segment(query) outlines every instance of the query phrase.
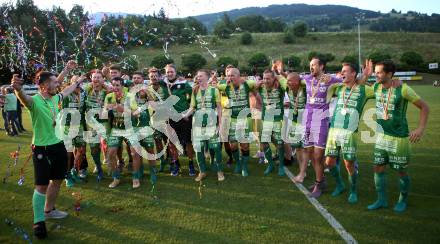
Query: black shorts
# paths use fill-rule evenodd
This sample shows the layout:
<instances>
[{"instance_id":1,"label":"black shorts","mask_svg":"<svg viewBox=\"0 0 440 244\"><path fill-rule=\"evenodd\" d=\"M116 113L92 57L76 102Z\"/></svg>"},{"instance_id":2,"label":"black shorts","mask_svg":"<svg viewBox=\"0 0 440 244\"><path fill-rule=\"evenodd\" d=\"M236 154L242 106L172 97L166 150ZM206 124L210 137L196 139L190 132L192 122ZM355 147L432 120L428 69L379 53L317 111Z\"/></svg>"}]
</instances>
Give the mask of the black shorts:
<instances>
[{"instance_id":1,"label":"black shorts","mask_svg":"<svg viewBox=\"0 0 440 244\"><path fill-rule=\"evenodd\" d=\"M180 144L183 146L191 143L192 121L192 116L191 116L187 119L189 120L182 119L176 122L172 120L170 120L169 124L175 131L179 139Z\"/></svg>"},{"instance_id":2,"label":"black shorts","mask_svg":"<svg viewBox=\"0 0 440 244\"><path fill-rule=\"evenodd\" d=\"M61 142L56 144L48 146L34 146L33 151L33 158L35 181L35 185L48 185L50 180L62 180L66 178L67 174L67 152L63 142Z\"/></svg>"}]
</instances>

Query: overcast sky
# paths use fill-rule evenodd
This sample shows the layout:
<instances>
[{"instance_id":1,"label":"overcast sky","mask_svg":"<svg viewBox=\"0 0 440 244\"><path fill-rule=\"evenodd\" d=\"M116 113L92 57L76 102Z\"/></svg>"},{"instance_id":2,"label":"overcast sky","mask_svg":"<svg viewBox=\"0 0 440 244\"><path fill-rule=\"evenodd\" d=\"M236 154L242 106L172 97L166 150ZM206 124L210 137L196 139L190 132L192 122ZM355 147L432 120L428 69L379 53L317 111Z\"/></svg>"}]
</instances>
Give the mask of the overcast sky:
<instances>
[{"instance_id":1,"label":"overcast sky","mask_svg":"<svg viewBox=\"0 0 440 244\"><path fill-rule=\"evenodd\" d=\"M416 1L412 0L389 1L379 0L366 0L362 1L342 0L305 1L285 0L270 1L268 0L204 0L157 0L153 1L147 0L34 0L35 5L44 9L51 9L53 5L60 6L68 12L75 3L83 6L85 10L91 13L100 12L119 12L139 14L151 14L163 7L169 17L184 17L224 11L241 8L258 6L262 7L274 4L282 4L303 3L320 5L323 4L335 4L351 6L369 10L380 11L384 14L394 8L398 11L406 12L410 10L429 14L436 13L440 13L440 3L434 0L420 0ZM0 3L11 2L11 0L0 0Z\"/></svg>"}]
</instances>

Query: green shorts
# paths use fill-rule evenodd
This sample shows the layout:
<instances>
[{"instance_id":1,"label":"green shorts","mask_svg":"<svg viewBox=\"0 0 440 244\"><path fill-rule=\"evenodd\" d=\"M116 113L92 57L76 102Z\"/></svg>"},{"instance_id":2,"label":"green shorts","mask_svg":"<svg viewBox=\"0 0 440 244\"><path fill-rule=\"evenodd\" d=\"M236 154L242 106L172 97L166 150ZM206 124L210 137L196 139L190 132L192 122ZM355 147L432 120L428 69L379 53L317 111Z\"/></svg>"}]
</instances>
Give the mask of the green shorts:
<instances>
[{"instance_id":1,"label":"green shorts","mask_svg":"<svg viewBox=\"0 0 440 244\"><path fill-rule=\"evenodd\" d=\"M397 137L381 134L383 133L378 133L374 150L374 165L384 165L389 164L391 168L398 170L403 170L407 168L409 162L410 156L410 147L408 137Z\"/></svg>"},{"instance_id":2,"label":"green shorts","mask_svg":"<svg viewBox=\"0 0 440 244\"><path fill-rule=\"evenodd\" d=\"M334 157L338 157L340 148L341 153L344 160L352 161L356 161L357 143L358 133L349 130L337 128L330 128L327 139L325 152L325 156Z\"/></svg>"},{"instance_id":3,"label":"green shorts","mask_svg":"<svg viewBox=\"0 0 440 244\"><path fill-rule=\"evenodd\" d=\"M262 126L261 130L259 134L261 144L262 143L269 143L271 140L275 145L280 145L284 144L284 141L282 137L282 132L281 134L282 129L283 121L266 121L262 120Z\"/></svg>"},{"instance_id":4,"label":"green shorts","mask_svg":"<svg viewBox=\"0 0 440 244\"><path fill-rule=\"evenodd\" d=\"M100 138L98 142L88 142L90 148L100 147L101 145L101 141L102 137L106 142L107 138L107 134L109 130L108 123L103 124L103 125L105 129L104 133L106 133L98 137ZM90 133L91 131L91 137L96 138L94 137L98 136L98 132L90 126L87 126L87 133Z\"/></svg>"},{"instance_id":5,"label":"green shorts","mask_svg":"<svg viewBox=\"0 0 440 244\"><path fill-rule=\"evenodd\" d=\"M109 148L121 147L125 137L123 136L117 136L109 135L107 139L107 144ZM130 144L130 142L127 143Z\"/></svg>"},{"instance_id":6,"label":"green shorts","mask_svg":"<svg viewBox=\"0 0 440 244\"><path fill-rule=\"evenodd\" d=\"M83 137L83 130L81 126L78 131L77 137L76 135L72 140L72 145L77 148L78 147L84 147L86 144ZM65 126L64 129L64 134L67 136L69 132L70 128L69 126Z\"/></svg>"},{"instance_id":7,"label":"green shorts","mask_svg":"<svg viewBox=\"0 0 440 244\"><path fill-rule=\"evenodd\" d=\"M220 140L218 136L214 136L216 137L213 137L208 140L203 140L197 141L199 140L193 140L193 147L195 152L199 152L203 151L201 149L202 145L205 146L207 145L209 149L216 149L220 148Z\"/></svg>"},{"instance_id":8,"label":"green shorts","mask_svg":"<svg viewBox=\"0 0 440 244\"><path fill-rule=\"evenodd\" d=\"M127 145L132 146L137 146L139 145L145 148L154 148L155 143L154 142L154 132L152 128L150 127L133 127L134 131L134 133L130 135L127 135L128 139L124 137L127 143ZM142 128L146 128L148 130L146 130L141 133L140 131ZM144 137L141 140L140 137Z\"/></svg>"},{"instance_id":9,"label":"green shorts","mask_svg":"<svg viewBox=\"0 0 440 244\"><path fill-rule=\"evenodd\" d=\"M228 141L230 142L249 143L253 141L253 138L250 133L252 130L252 120L250 117L248 118L238 120L237 118L232 118L230 119L229 128Z\"/></svg>"},{"instance_id":10,"label":"green shorts","mask_svg":"<svg viewBox=\"0 0 440 244\"><path fill-rule=\"evenodd\" d=\"M289 135L289 137L285 139L285 142L290 144L292 148L303 148L304 144L303 142L304 136L304 130L302 127L301 123L298 123L292 120L289 124L285 124L285 129L289 131L286 131L286 135ZM289 123L286 119L284 123Z\"/></svg>"},{"instance_id":11,"label":"green shorts","mask_svg":"<svg viewBox=\"0 0 440 244\"><path fill-rule=\"evenodd\" d=\"M165 134L157 130L155 130L153 134L154 141L155 140L166 140L167 138Z\"/></svg>"}]
</instances>

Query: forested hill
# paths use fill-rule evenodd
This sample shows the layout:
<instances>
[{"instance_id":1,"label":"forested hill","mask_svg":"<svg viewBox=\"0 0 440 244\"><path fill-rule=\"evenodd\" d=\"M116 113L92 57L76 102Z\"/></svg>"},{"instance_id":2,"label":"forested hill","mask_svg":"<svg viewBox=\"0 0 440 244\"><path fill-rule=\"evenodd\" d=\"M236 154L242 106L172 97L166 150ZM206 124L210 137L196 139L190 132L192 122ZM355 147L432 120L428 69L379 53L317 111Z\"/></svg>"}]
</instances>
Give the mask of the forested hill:
<instances>
[{"instance_id":1,"label":"forested hill","mask_svg":"<svg viewBox=\"0 0 440 244\"><path fill-rule=\"evenodd\" d=\"M435 14L429 15L410 11L406 13L398 12L394 10L389 13L383 13L346 6L340 5L318 5L296 4L288 5L271 5L267 7L251 7L210 14L195 16L195 18L202 22L209 30L213 29L216 23L224 19L226 13L230 19L235 22L244 22L243 18L249 18L249 15L258 16L262 16L270 20L277 20L287 24L300 20L307 23L310 31L341 31L353 29L353 27L357 22L356 18L361 14L362 18L362 25L373 31L399 31L422 32L440 32L440 14ZM262 21L257 18L253 18L248 22Z\"/></svg>"}]
</instances>

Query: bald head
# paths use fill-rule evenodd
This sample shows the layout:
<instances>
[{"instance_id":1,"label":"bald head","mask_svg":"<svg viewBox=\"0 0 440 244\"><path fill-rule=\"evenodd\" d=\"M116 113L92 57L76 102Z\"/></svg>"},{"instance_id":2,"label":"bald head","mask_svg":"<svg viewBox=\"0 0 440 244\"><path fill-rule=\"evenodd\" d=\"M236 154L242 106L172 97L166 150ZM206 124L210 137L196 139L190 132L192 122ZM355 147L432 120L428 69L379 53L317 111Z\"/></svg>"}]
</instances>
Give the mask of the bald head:
<instances>
[{"instance_id":1,"label":"bald head","mask_svg":"<svg viewBox=\"0 0 440 244\"><path fill-rule=\"evenodd\" d=\"M240 71L236 68L229 68L227 72L227 81L230 82L235 86L239 86L241 81L240 75Z\"/></svg>"},{"instance_id":2,"label":"bald head","mask_svg":"<svg viewBox=\"0 0 440 244\"><path fill-rule=\"evenodd\" d=\"M292 72L288 74L287 79L287 85L288 85L290 89L294 89L295 90L299 88L301 78L300 78L299 74L295 72Z\"/></svg>"}]
</instances>

